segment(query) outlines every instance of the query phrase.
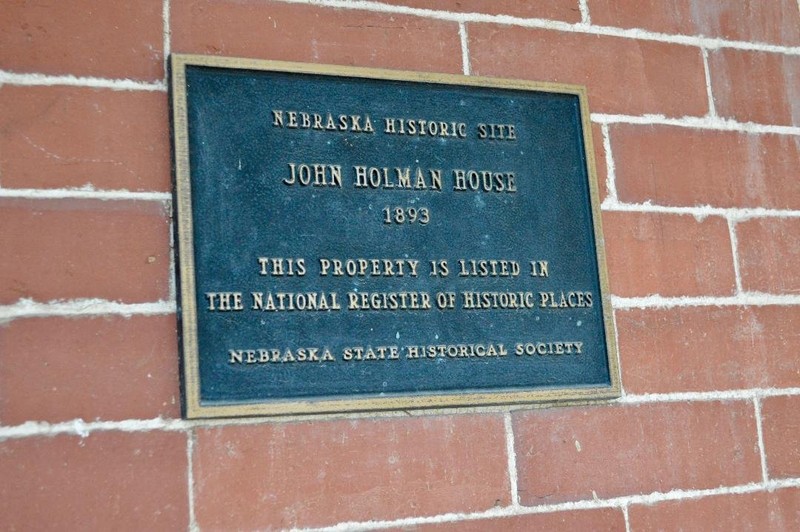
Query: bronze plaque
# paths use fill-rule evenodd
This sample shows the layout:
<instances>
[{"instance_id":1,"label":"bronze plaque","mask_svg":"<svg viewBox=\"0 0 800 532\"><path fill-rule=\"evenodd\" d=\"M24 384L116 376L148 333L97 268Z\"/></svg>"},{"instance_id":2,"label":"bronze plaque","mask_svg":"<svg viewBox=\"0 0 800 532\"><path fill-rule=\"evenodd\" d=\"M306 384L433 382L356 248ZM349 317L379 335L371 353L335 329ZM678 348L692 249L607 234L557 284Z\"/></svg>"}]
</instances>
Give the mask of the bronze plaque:
<instances>
[{"instance_id":1,"label":"bronze plaque","mask_svg":"<svg viewBox=\"0 0 800 532\"><path fill-rule=\"evenodd\" d=\"M619 395L619 380L605 269L588 108L583 87L510 80L208 57L176 55L171 61L176 177L176 215L185 414L190 417L261 415L603 399Z\"/></svg>"}]
</instances>

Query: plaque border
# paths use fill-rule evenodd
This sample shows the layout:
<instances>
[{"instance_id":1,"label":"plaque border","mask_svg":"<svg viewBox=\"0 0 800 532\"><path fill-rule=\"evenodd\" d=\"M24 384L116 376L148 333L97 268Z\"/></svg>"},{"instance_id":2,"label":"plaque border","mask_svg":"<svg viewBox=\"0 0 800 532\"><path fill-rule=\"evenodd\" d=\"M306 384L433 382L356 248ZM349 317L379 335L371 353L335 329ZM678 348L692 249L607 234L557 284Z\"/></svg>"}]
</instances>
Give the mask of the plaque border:
<instances>
[{"instance_id":1,"label":"plaque border","mask_svg":"<svg viewBox=\"0 0 800 532\"><path fill-rule=\"evenodd\" d=\"M313 414L525 404L550 405L598 402L619 397L621 393L618 352L609 290L590 117L586 87L578 85L450 74L419 72L188 54L170 54L170 93L174 164L175 252L177 256L178 319L183 391L182 411L187 419L203 418ZM186 66L196 66L323 75L382 80L390 80L519 90L577 95L579 100L600 286L607 356L611 385L599 387L570 387L524 390L502 390L482 392L424 392L384 397L357 397L306 399L264 400L260 402L206 405L200 402L200 387L195 274L187 109Z\"/></svg>"}]
</instances>

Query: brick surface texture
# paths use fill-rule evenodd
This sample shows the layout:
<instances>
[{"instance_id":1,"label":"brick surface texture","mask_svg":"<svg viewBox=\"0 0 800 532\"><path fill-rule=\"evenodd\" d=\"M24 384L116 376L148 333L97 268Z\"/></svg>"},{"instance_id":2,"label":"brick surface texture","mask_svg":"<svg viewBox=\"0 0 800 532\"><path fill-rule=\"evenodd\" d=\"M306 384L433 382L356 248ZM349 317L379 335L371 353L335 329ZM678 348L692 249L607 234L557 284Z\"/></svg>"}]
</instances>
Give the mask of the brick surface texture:
<instances>
[{"instance_id":1,"label":"brick surface texture","mask_svg":"<svg viewBox=\"0 0 800 532\"><path fill-rule=\"evenodd\" d=\"M310 6L265 2L207 1L175 2L173 14L173 43L176 51L209 54L350 65L458 73L461 69L460 41L457 23L402 15L391 15L366 11L334 10Z\"/></svg>"},{"instance_id":2,"label":"brick surface texture","mask_svg":"<svg viewBox=\"0 0 800 532\"><path fill-rule=\"evenodd\" d=\"M769 306L728 306L708 308L691 307L676 309L637 309L617 311L616 316L619 337L621 363L626 390L632 393L655 393L698 392L718 390L736 390L752 388L789 388L800 387L800 366L797 362L797 354L800 349L800 309L795 307Z\"/></svg>"},{"instance_id":3,"label":"brick surface texture","mask_svg":"<svg viewBox=\"0 0 800 532\"><path fill-rule=\"evenodd\" d=\"M724 485L744 484L758 480L760 472L755 419L749 404L716 402L695 404L655 404L555 410L519 413L514 416L515 446L519 471L520 502L530 505L540 502L555 503L584 499L617 497L630 492L666 492L677 489L706 489Z\"/></svg>"},{"instance_id":4,"label":"brick surface texture","mask_svg":"<svg viewBox=\"0 0 800 532\"><path fill-rule=\"evenodd\" d=\"M153 202L118 202L0 199L0 248L15 251L6 256L0 266L0 303L12 303L22 298L46 301L61 299L96 298L129 302L144 302L161 300L169 296L169 222L162 206Z\"/></svg>"},{"instance_id":5,"label":"brick surface texture","mask_svg":"<svg viewBox=\"0 0 800 532\"><path fill-rule=\"evenodd\" d=\"M234 515L242 527L254 529L325 525L342 521L394 518L450 512L480 511L510 503L502 418L494 416L460 416L455 418L437 418L342 421L315 424L305 423L276 426L214 428L198 432L195 466L199 526L211 529L223 528ZM252 505L252 497L261 501L261 505ZM244 491L250 494L246 499L239 495Z\"/></svg>"},{"instance_id":6,"label":"brick surface texture","mask_svg":"<svg viewBox=\"0 0 800 532\"><path fill-rule=\"evenodd\" d=\"M800 218L773 219L769 218L760 218L743 222L737 226L736 231L740 258L739 263L743 288L750 291L780 294L800 293L800 269L795 267L800 261Z\"/></svg>"},{"instance_id":7,"label":"brick surface texture","mask_svg":"<svg viewBox=\"0 0 800 532\"><path fill-rule=\"evenodd\" d=\"M633 506L630 510L630 522L632 530L651 530L658 529L681 530L796 530L800 525L800 491L796 487L777 491L725 496L715 496L696 500L667 502L649 506Z\"/></svg>"},{"instance_id":8,"label":"brick surface texture","mask_svg":"<svg viewBox=\"0 0 800 532\"><path fill-rule=\"evenodd\" d=\"M766 398L763 403L764 423L764 442L767 459L767 465L769 474L777 478L797 477L800 473L800 399L795 396L790 397L774 397Z\"/></svg>"},{"instance_id":9,"label":"brick surface texture","mask_svg":"<svg viewBox=\"0 0 800 532\"><path fill-rule=\"evenodd\" d=\"M169 140L168 125L164 120L167 112L167 99L163 93L122 91L76 87L32 87L4 86L0 89L0 164L2 168L2 186L12 188L70 188L91 187L99 189L142 191L168 191L170 186Z\"/></svg>"},{"instance_id":10,"label":"brick surface texture","mask_svg":"<svg viewBox=\"0 0 800 532\"><path fill-rule=\"evenodd\" d=\"M167 432L127 433L114 431L92 434L86 437L69 435L8 440L0 443L0 472L4 480L0 488L0 510L4 528L14 530L103 530L124 528L131 530L166 530L185 529L188 524L186 438L184 434Z\"/></svg>"},{"instance_id":11,"label":"brick surface texture","mask_svg":"<svg viewBox=\"0 0 800 532\"><path fill-rule=\"evenodd\" d=\"M721 116L734 118L740 121L773 124L800 125L800 85L797 81L800 76L800 57L794 56L783 57L769 53L739 50L716 50L709 57L711 84L716 105Z\"/></svg>"},{"instance_id":12,"label":"brick surface texture","mask_svg":"<svg viewBox=\"0 0 800 532\"><path fill-rule=\"evenodd\" d=\"M689 215L613 212L604 215L604 226L609 256L608 267L615 294L622 296L641 296L656 294L667 296L732 295L735 290L735 279L728 226L723 218L710 217L700 221ZM675 267L678 261L685 261L686 267ZM644 272L640 266L647 263L648 267Z\"/></svg>"},{"instance_id":13,"label":"brick surface texture","mask_svg":"<svg viewBox=\"0 0 800 532\"><path fill-rule=\"evenodd\" d=\"M795 46L800 44L800 14L793 0L773 0L766 2L755 0L712 1L700 2L693 0L673 0L666 2L659 0L587 0L591 7L592 21L597 24L626 28L639 28L662 33L719 37L732 40L782 44Z\"/></svg>"},{"instance_id":14,"label":"brick surface texture","mask_svg":"<svg viewBox=\"0 0 800 532\"><path fill-rule=\"evenodd\" d=\"M154 81L163 78L163 24L161 0L134 0L120 5L94 0L78 0L68 3L43 3L19 1L4 2L3 15L0 19L0 69L17 72L132 79Z\"/></svg>"},{"instance_id":15,"label":"brick surface texture","mask_svg":"<svg viewBox=\"0 0 800 532\"><path fill-rule=\"evenodd\" d=\"M704 115L708 109L705 86L702 54L695 48L652 41L640 41L606 36L484 24L468 24L471 63L474 74L499 77L509 77L585 85L589 88L590 105L595 112L632 114L655 113L671 116Z\"/></svg>"},{"instance_id":16,"label":"brick surface texture","mask_svg":"<svg viewBox=\"0 0 800 532\"><path fill-rule=\"evenodd\" d=\"M800 6L796 0L379 0L353 3L334 0L167 0L35 2L13 0L0 7L0 479L0 527L4 530L266 530L315 528L442 531L525 530L757 530L800 530ZM187 53L531 80L586 85L613 316L619 352L622 397L597 404L495 406L467 409L281 418L182 420L178 320L173 260L169 99L166 54Z\"/></svg>"},{"instance_id":17,"label":"brick surface texture","mask_svg":"<svg viewBox=\"0 0 800 532\"><path fill-rule=\"evenodd\" d=\"M86 420L121 420L180 416L179 407L176 322L174 315L159 316L64 318L55 317L22 319L0 326L0 387L3 391L0 401L0 423L15 425L32 419L53 422L66 421L78 418Z\"/></svg>"},{"instance_id":18,"label":"brick surface texture","mask_svg":"<svg viewBox=\"0 0 800 532\"><path fill-rule=\"evenodd\" d=\"M592 510L569 512L558 512L543 514L534 514L511 517L483 519L398 528L394 532L402 530L413 530L423 532L481 532L489 530L499 530L513 532L524 532L534 530L543 530L557 532L568 532L578 530L591 530L600 532L625 531L624 517L620 509L599 509Z\"/></svg>"},{"instance_id":19,"label":"brick surface texture","mask_svg":"<svg viewBox=\"0 0 800 532\"><path fill-rule=\"evenodd\" d=\"M796 136L730 131L706 131L698 129L664 126L619 125L610 127L610 133L614 160L617 166L616 181L619 200L634 203L650 202L668 206L693 206L708 205L717 207L800 209L800 182L796 177L796 170L800 162L800 139Z\"/></svg>"},{"instance_id":20,"label":"brick surface texture","mask_svg":"<svg viewBox=\"0 0 800 532\"><path fill-rule=\"evenodd\" d=\"M448 11L462 13L479 13L495 15L508 15L523 18L538 18L556 20L568 22L577 22L581 20L580 8L575 0L543 0L535 2L520 2L516 0L460 0L455 2L451 0L389 0L385 3L417 8Z\"/></svg>"}]
</instances>

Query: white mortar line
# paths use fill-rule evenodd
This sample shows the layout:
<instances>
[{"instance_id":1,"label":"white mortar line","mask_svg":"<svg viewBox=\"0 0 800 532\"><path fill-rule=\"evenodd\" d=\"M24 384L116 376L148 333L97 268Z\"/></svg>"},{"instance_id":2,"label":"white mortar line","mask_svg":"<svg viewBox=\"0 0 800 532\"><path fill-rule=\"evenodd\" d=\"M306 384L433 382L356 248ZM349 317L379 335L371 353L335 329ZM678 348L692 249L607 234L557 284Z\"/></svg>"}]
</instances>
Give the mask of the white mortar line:
<instances>
[{"instance_id":1,"label":"white mortar line","mask_svg":"<svg viewBox=\"0 0 800 532\"><path fill-rule=\"evenodd\" d=\"M722 401L750 401L756 398L800 395L800 388L754 388L748 389L695 392L655 393L651 394L627 395L616 400L615 403L626 404L664 403L671 402L699 402Z\"/></svg>"},{"instance_id":2,"label":"white mortar line","mask_svg":"<svg viewBox=\"0 0 800 532\"><path fill-rule=\"evenodd\" d=\"M727 223L729 231L735 279L736 291L737 294L741 294L743 291L739 265L738 248L738 243L735 226L737 222L731 217L727 217Z\"/></svg>"},{"instance_id":3,"label":"white mortar line","mask_svg":"<svg viewBox=\"0 0 800 532\"><path fill-rule=\"evenodd\" d=\"M7 321L21 318L62 316L67 317L117 315L129 317L135 315L162 315L176 312L176 304L174 300L145 303L124 303L99 299L56 300L45 303L34 301L30 299L21 299L12 305L0 305L0 321ZM777 295L747 292L735 296L719 297L666 297L658 295L652 295L641 297L629 297L611 296L612 305L615 310L636 309L662 309L682 307L731 306L800 306L800 294Z\"/></svg>"},{"instance_id":4,"label":"white mortar line","mask_svg":"<svg viewBox=\"0 0 800 532\"><path fill-rule=\"evenodd\" d=\"M622 508L623 515L624 519L625 527L626 532L631 532L630 520L629 515L629 505L624 505Z\"/></svg>"},{"instance_id":5,"label":"white mortar line","mask_svg":"<svg viewBox=\"0 0 800 532\"><path fill-rule=\"evenodd\" d=\"M616 184L615 165L613 157L609 133L609 128L607 123L601 123L602 141L606 159L606 166L607 176L606 180L607 196L613 202L618 202Z\"/></svg>"},{"instance_id":6,"label":"white mortar line","mask_svg":"<svg viewBox=\"0 0 800 532\"><path fill-rule=\"evenodd\" d=\"M710 69L708 61L708 52L706 48L701 48L705 77L709 109L708 116L715 119L717 115L711 83Z\"/></svg>"},{"instance_id":7,"label":"white mortar line","mask_svg":"<svg viewBox=\"0 0 800 532\"><path fill-rule=\"evenodd\" d=\"M162 44L163 53L164 85L166 86L168 82L168 64L171 45L170 14L170 0L163 0L162 5L163 37L163 46Z\"/></svg>"},{"instance_id":8,"label":"white mortar line","mask_svg":"<svg viewBox=\"0 0 800 532\"><path fill-rule=\"evenodd\" d=\"M670 501L700 499L711 496L747 494L765 491L765 486L759 482L733 486L704 489L677 489L667 492L655 492L644 495L623 496L609 499L594 499L563 503L514 508L494 508L483 512L465 513L453 513L424 517L411 517L388 521L346 522L327 527L296 529L308 532L338 532L361 531L390 528L397 528L428 524L447 523L485 519L569 511L614 508L624 509L631 505L650 505ZM767 483L766 490L796 487L800 486L800 478L781 480Z\"/></svg>"},{"instance_id":9,"label":"white mortar line","mask_svg":"<svg viewBox=\"0 0 800 532\"><path fill-rule=\"evenodd\" d=\"M768 481L766 486L768 491L773 491L777 489L789 488L800 487L800 478L790 478L786 479L776 479Z\"/></svg>"},{"instance_id":10,"label":"white mortar line","mask_svg":"<svg viewBox=\"0 0 800 532\"><path fill-rule=\"evenodd\" d=\"M591 19L588 5L586 0L579 0L579 6L581 17L581 23L585 25L591 25Z\"/></svg>"},{"instance_id":11,"label":"white mortar line","mask_svg":"<svg viewBox=\"0 0 800 532\"><path fill-rule=\"evenodd\" d=\"M511 499L511 507L519 507L518 474L517 468L514 435L511 413L504 413L504 422L507 456L507 464L509 476Z\"/></svg>"},{"instance_id":12,"label":"white mortar line","mask_svg":"<svg viewBox=\"0 0 800 532\"><path fill-rule=\"evenodd\" d=\"M766 452L764 444L760 397L754 397L753 400L754 412L757 431L758 445L761 463L762 480L766 488L766 486L769 481Z\"/></svg>"},{"instance_id":13,"label":"white mortar line","mask_svg":"<svg viewBox=\"0 0 800 532\"><path fill-rule=\"evenodd\" d=\"M691 489L687 490L677 489L666 493L656 492L646 495L641 495L627 496L618 498L629 505L634 504L638 504L651 505L660 502L693 499L699 499L710 496L744 494L764 491L765 486L759 483L750 483L728 487L724 487L705 489ZM787 481L781 487L793 487L800 486L800 478L787 479ZM774 489L779 486L772 486L770 482L766 489ZM609 501L614 501L617 499L609 499Z\"/></svg>"},{"instance_id":14,"label":"white mortar line","mask_svg":"<svg viewBox=\"0 0 800 532\"><path fill-rule=\"evenodd\" d=\"M56 189L28 189L0 188L0 198L37 199L82 199L105 200L123 200L171 202L172 197L170 193L164 192L139 192L124 190L98 190L88 187L82 188Z\"/></svg>"},{"instance_id":15,"label":"white mortar line","mask_svg":"<svg viewBox=\"0 0 800 532\"><path fill-rule=\"evenodd\" d=\"M778 134L800 136L800 126L790 126L759 124L750 122L744 123L729 119L717 117L699 117L687 116L676 118L668 117L658 114L647 114L638 116L615 114L591 113L592 122L609 124L620 123L642 125L662 125L698 129L707 129L725 131L733 131L764 134Z\"/></svg>"},{"instance_id":16,"label":"white mortar line","mask_svg":"<svg viewBox=\"0 0 800 532\"><path fill-rule=\"evenodd\" d=\"M470 70L471 72L468 44L468 38L466 26L464 22L459 22L459 35L461 44L462 56L462 70L464 75L470 75Z\"/></svg>"},{"instance_id":17,"label":"white mortar line","mask_svg":"<svg viewBox=\"0 0 800 532\"><path fill-rule=\"evenodd\" d=\"M717 307L728 306L795 306L800 305L800 294L791 294L777 295L749 292L745 292L734 296L724 296L720 297L706 296L688 297L690 296L668 297L657 295L651 295L640 297L629 297L611 296L612 305L616 309L663 309L681 307L702 307L713 306Z\"/></svg>"},{"instance_id":18,"label":"white mortar line","mask_svg":"<svg viewBox=\"0 0 800 532\"><path fill-rule=\"evenodd\" d=\"M163 81L151 82L145 82L127 79L111 79L92 77L79 77L71 75L52 75L33 73L17 73L0 70L0 87L4 84L26 86L71 86L97 88L112 89L112 90L166 91L166 86Z\"/></svg>"},{"instance_id":19,"label":"white mortar line","mask_svg":"<svg viewBox=\"0 0 800 532\"><path fill-rule=\"evenodd\" d=\"M52 423L30 421L20 425L4 427L0 426L0 440L15 439L39 436L51 437L58 435L70 435L86 437L95 432L109 431L130 432L173 431L183 431L187 429L187 424L184 420L154 418L145 420L101 421L87 422L80 419L51 424Z\"/></svg>"},{"instance_id":20,"label":"white mortar line","mask_svg":"<svg viewBox=\"0 0 800 532\"><path fill-rule=\"evenodd\" d=\"M649 203L625 203L616 201L609 197L601 204L602 211L621 212L632 212L655 213L683 215L690 215L700 220L710 216L718 216L733 220L737 222L753 218L773 217L778 218L793 218L800 217L800 210L790 210L758 208L716 207L706 205L702 206L666 206Z\"/></svg>"},{"instance_id":21,"label":"white mortar line","mask_svg":"<svg viewBox=\"0 0 800 532\"><path fill-rule=\"evenodd\" d=\"M194 492L194 482L193 459L195 440L195 432L190 428L187 432L187 478L189 525L189 532L199 532L199 527L196 520Z\"/></svg>"},{"instance_id":22,"label":"white mortar line","mask_svg":"<svg viewBox=\"0 0 800 532\"><path fill-rule=\"evenodd\" d=\"M0 305L0 322L21 318L62 316L67 317L117 315L128 317L136 315L161 315L176 313L176 305L174 301L161 301L146 303L123 303L99 299L56 300L45 303L34 301L30 299L21 299L12 305Z\"/></svg>"},{"instance_id":23,"label":"white mortar line","mask_svg":"<svg viewBox=\"0 0 800 532\"><path fill-rule=\"evenodd\" d=\"M235 426L252 426L296 423L374 420L381 420L386 421L399 418L406 419L410 417L423 418L431 418L447 416L476 414L481 415L500 415L519 410L527 410L538 405L512 404L514 405L496 405L448 408L444 407L434 408L416 409L408 411L388 410L377 411L341 412L317 414L288 414L276 416L195 419L191 420L183 420L183 427L187 429L194 428L215 428ZM32 420L28 423L40 427L38 432L31 432L28 436L47 435L52 425L48 422ZM92 430L92 423L77 418L68 423L78 423L88 431ZM3 427L0 419L0 429L18 429L19 425ZM140 423L142 420L125 420L126 423ZM143 420L148 423L154 420Z\"/></svg>"},{"instance_id":24,"label":"white mortar line","mask_svg":"<svg viewBox=\"0 0 800 532\"><path fill-rule=\"evenodd\" d=\"M608 26L588 25L583 22L571 23L548 19L524 18L507 15L492 15L480 13L464 13L387 4L374 1L358 0L278 0L285 3L301 4L336 8L360 10L391 14L402 14L458 22L480 22L579 33L655 41L713 49L730 48L796 55L800 55L800 47L794 47L755 42L735 41L719 38L662 33L636 28L620 28Z\"/></svg>"},{"instance_id":25,"label":"white mortar line","mask_svg":"<svg viewBox=\"0 0 800 532\"><path fill-rule=\"evenodd\" d=\"M77 419L56 423L40 421L29 421L20 425L8 426L0 426L0 440L33 437L51 436L59 434L86 436L96 431L144 432L157 430L170 431L180 431L201 428L247 425L268 425L315 421L330 421L348 419L378 418L387 420L393 418L406 418L408 413L393 411L385 412L348 414L344 413L314 416L295 415L270 418L262 417L249 417L225 419L204 419L188 420L156 418L148 419L132 419L116 421L87 421ZM635 405L657 403L692 402L751 401L755 398L796 396L800 395L800 388L754 388L748 389L715 391L628 395L608 403L611 405ZM417 416L434 416L464 414L463 410L414 411ZM490 410L502 414L510 421L510 410L528 409L531 406L505 405ZM513 425L510 433L504 418L504 431L507 447L513 443ZM516 480L518 493L518 476ZM516 453L513 456L516 463Z\"/></svg>"}]
</instances>

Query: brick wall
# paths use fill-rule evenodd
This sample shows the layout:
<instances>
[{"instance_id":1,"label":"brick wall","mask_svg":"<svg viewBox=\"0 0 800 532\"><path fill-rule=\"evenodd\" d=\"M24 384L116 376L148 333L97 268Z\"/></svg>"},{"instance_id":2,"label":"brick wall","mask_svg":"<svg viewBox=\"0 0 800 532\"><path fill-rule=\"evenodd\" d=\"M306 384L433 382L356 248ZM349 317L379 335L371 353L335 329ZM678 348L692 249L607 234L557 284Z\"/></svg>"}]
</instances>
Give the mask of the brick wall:
<instances>
[{"instance_id":1,"label":"brick wall","mask_svg":"<svg viewBox=\"0 0 800 532\"><path fill-rule=\"evenodd\" d=\"M797 530L800 526L800 9L797 0L547 0L532 2L473 0L293 1L235 0L80 0L56 3L4 2L0 22L0 443L0 526L5 529L249 529L264 528L405 529L632 530L692 528ZM603 200L602 208L624 389L623 398L602 406L537 409L525 407L309 418L187 422L180 419L174 283L170 238L170 158L164 59L172 51L557 81L588 85Z\"/></svg>"}]
</instances>

